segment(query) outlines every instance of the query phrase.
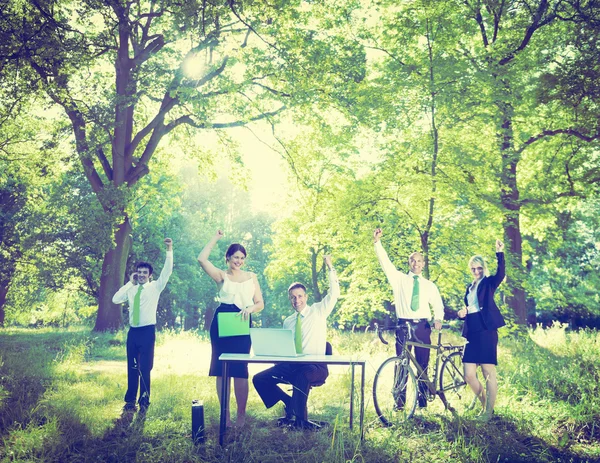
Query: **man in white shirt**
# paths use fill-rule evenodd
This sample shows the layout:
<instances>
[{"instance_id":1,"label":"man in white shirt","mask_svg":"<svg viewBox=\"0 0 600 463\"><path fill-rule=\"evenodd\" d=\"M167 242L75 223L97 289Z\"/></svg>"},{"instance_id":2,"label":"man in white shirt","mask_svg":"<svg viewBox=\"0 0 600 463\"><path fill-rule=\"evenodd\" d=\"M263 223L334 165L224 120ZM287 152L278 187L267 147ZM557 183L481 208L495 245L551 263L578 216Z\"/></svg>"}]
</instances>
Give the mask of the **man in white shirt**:
<instances>
[{"instance_id":1,"label":"man in white shirt","mask_svg":"<svg viewBox=\"0 0 600 463\"><path fill-rule=\"evenodd\" d=\"M329 374L326 364L292 363L279 363L253 377L253 384L266 407L270 408L280 401L284 403L286 416L279 420L280 424L285 424L304 429L315 429L320 426L308 421L306 414L306 406L311 383L323 383ZM302 283L293 283L288 290L288 296L295 313L287 317L283 323L283 328L292 330L296 344L297 353L324 355L326 347L326 319L332 311L340 294L339 283L330 256L325 256L324 261L328 269L329 291L323 300L308 306L306 288ZM281 383L291 384L293 388L291 397L277 385Z\"/></svg>"},{"instance_id":2,"label":"man in white shirt","mask_svg":"<svg viewBox=\"0 0 600 463\"><path fill-rule=\"evenodd\" d=\"M434 314L434 328L437 330L441 329L444 315L444 308L438 288L434 283L424 278L421 274L424 267L424 260L421 253L415 252L409 256L409 266L410 270L407 274L397 270L390 260L386 252L383 248L380 239L383 233L378 227L373 234L375 250L379 261L392 287L396 314L398 322L407 322L411 324L419 341L427 344L431 343L431 306ZM430 349L415 347L415 357L420 366L426 371L429 363ZM422 392L426 389L426 385L419 383L419 395L418 402L420 407L427 407L426 397ZM397 343L396 348L397 356L401 353L403 346Z\"/></svg>"},{"instance_id":3,"label":"man in white shirt","mask_svg":"<svg viewBox=\"0 0 600 463\"><path fill-rule=\"evenodd\" d=\"M126 345L128 370L128 387L125 397L125 410L135 410L135 404L139 387L140 390L139 404L141 410L145 410L149 406L150 388L151 383L150 372L153 368L155 337L156 314L160 294L166 286L173 269L173 254L172 241L169 237L164 240L166 247L166 257L164 266L158 279L152 282L153 267L149 264L144 262L137 263L136 271L130 275L130 281L118 290L112 300L114 304L129 303L129 320L130 328L128 332Z\"/></svg>"}]
</instances>

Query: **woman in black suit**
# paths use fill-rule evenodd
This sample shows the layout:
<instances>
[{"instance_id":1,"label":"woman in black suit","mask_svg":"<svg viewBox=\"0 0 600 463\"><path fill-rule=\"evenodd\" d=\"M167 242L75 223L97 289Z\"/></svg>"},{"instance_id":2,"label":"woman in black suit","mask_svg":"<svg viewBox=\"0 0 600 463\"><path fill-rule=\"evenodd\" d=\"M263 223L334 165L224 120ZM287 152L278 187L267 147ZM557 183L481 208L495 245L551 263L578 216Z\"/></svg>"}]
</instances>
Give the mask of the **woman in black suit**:
<instances>
[{"instance_id":1,"label":"woman in black suit","mask_svg":"<svg viewBox=\"0 0 600 463\"><path fill-rule=\"evenodd\" d=\"M465 348L463 359L465 378L471 388L480 400L484 407L484 411L481 416L481 420L488 421L492 416L497 394L498 387L496 373L498 336L497 329L506 324L494 300L494 293L505 277L504 245L500 240L496 240L497 271L495 275L487 276L487 266L482 256L473 256L469 262L469 268L475 280L467 288L464 300L466 307L458 311L459 318L466 319L463 327L462 336L466 338L468 342ZM485 390L476 375L476 370L478 363L481 367L486 384Z\"/></svg>"}]
</instances>

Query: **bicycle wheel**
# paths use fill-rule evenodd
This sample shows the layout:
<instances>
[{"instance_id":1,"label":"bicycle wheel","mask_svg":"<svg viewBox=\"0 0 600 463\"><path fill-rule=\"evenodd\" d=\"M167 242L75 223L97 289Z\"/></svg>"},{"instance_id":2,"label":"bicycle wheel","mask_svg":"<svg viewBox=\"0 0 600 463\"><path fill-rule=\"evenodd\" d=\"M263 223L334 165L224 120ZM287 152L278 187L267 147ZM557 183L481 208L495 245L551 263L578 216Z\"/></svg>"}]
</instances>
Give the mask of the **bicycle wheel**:
<instances>
[{"instance_id":1,"label":"bicycle wheel","mask_svg":"<svg viewBox=\"0 0 600 463\"><path fill-rule=\"evenodd\" d=\"M398 357L393 357L386 360L379 368L375 376L373 386L373 397L375 409L379 418L385 426L391 426L407 420L413 416L417 402L417 383L413 372L409 365L402 364L406 361Z\"/></svg>"},{"instance_id":2,"label":"bicycle wheel","mask_svg":"<svg viewBox=\"0 0 600 463\"><path fill-rule=\"evenodd\" d=\"M459 412L463 412L472 409L477 399L468 386L464 378L461 352L452 352L443 362L440 372L439 388L445 395L447 401L452 408Z\"/></svg>"}]
</instances>

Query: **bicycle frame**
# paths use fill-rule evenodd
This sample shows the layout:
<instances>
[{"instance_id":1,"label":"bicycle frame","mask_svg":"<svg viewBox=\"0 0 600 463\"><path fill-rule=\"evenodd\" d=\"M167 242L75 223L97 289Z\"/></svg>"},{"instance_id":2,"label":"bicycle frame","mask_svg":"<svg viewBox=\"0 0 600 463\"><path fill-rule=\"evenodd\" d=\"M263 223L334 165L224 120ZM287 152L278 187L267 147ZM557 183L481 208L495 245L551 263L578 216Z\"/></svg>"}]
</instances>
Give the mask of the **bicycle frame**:
<instances>
[{"instance_id":1,"label":"bicycle frame","mask_svg":"<svg viewBox=\"0 0 600 463\"><path fill-rule=\"evenodd\" d=\"M412 364L415 371L417 380L423 382L427 387L431 397L439 396L447 410L454 411L453 407L450 406L446 398L443 390L439 390L436 386L441 363L448 357L444 354L448 351L458 351L463 349L463 346L444 345L441 343L442 331L438 331L438 337L437 344L429 344L418 341L411 340L413 335L413 328L408 324L394 327L396 340L402 345L402 352L398 357L403 357L407 359L408 365ZM411 351L410 346L429 349L436 352L436 358L434 374L431 381L426 372L417 361L415 356ZM380 339L387 344L380 334L379 335ZM398 337L403 336L404 340ZM397 332L400 327L400 333Z\"/></svg>"}]
</instances>

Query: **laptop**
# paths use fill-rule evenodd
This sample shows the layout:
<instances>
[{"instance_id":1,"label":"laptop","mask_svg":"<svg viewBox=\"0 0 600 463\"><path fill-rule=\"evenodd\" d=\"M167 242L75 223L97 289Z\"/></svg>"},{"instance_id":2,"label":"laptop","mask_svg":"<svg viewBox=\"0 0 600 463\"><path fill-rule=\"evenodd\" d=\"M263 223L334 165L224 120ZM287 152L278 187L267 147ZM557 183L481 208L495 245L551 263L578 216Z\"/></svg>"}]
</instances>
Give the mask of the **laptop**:
<instances>
[{"instance_id":1,"label":"laptop","mask_svg":"<svg viewBox=\"0 0 600 463\"><path fill-rule=\"evenodd\" d=\"M250 328L250 334L253 352L255 356L299 357L303 356L307 354L296 354L295 343L292 330L285 329L265 328Z\"/></svg>"}]
</instances>

